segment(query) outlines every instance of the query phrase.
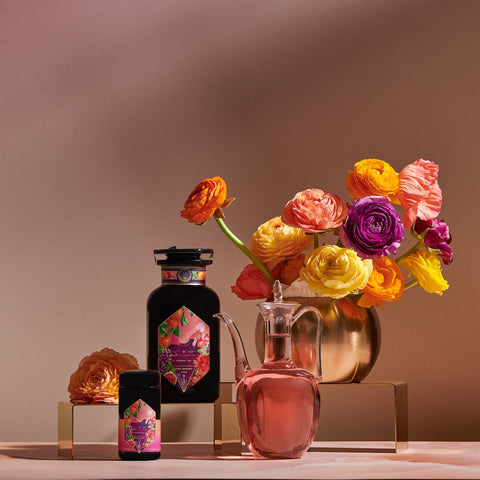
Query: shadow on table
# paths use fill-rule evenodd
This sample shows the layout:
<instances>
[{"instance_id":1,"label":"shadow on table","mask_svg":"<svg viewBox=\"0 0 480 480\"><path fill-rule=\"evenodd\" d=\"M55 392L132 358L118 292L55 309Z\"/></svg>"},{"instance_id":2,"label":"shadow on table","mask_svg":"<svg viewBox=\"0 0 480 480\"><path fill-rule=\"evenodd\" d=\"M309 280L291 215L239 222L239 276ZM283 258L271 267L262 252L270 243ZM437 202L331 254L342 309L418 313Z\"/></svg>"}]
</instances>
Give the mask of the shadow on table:
<instances>
[{"instance_id":1,"label":"shadow on table","mask_svg":"<svg viewBox=\"0 0 480 480\"><path fill-rule=\"evenodd\" d=\"M239 455L229 452L228 449L223 451L215 451L211 443L163 443L162 449L161 459L204 460L221 459L236 460L250 460L254 457L250 454ZM0 458L5 457L35 460L50 460L69 461L69 459L58 456L58 448L56 443L32 444L14 444L0 447ZM118 454L116 443L102 443L88 444L76 443L74 449L74 460L103 461L120 461Z\"/></svg>"},{"instance_id":2,"label":"shadow on table","mask_svg":"<svg viewBox=\"0 0 480 480\"><path fill-rule=\"evenodd\" d=\"M48 444L16 444L11 447L0 447L0 456L15 458L42 460L68 460L59 456L56 442ZM117 444L106 444L80 444L75 446L75 460L118 460Z\"/></svg>"}]
</instances>

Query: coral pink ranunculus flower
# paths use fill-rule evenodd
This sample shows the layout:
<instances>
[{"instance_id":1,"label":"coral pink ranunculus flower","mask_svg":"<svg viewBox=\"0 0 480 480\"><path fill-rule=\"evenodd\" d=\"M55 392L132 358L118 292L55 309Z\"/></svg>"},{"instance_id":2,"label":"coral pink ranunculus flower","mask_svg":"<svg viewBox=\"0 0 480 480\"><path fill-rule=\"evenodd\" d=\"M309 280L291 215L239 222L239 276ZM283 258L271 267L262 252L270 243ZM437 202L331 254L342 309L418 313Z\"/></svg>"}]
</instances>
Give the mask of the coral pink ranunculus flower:
<instances>
[{"instance_id":1,"label":"coral pink ranunculus flower","mask_svg":"<svg viewBox=\"0 0 480 480\"><path fill-rule=\"evenodd\" d=\"M104 347L101 351L93 353L83 358L80 363L77 370L71 375L68 390L70 394L70 401L73 403L106 403L113 404L118 403L119 373L125 370L134 370L139 369L139 364L134 356L124 353L119 353L112 349Z\"/></svg>"},{"instance_id":2,"label":"coral pink ranunculus flower","mask_svg":"<svg viewBox=\"0 0 480 480\"><path fill-rule=\"evenodd\" d=\"M418 159L418 160L406 166L399 174L399 189L397 195L400 202L404 210L404 214L402 220L405 227L409 229L416 219L428 220L437 217L440 212L442 203L442 193L437 181L439 167L435 163L428 160Z\"/></svg>"},{"instance_id":3,"label":"coral pink ranunculus flower","mask_svg":"<svg viewBox=\"0 0 480 480\"><path fill-rule=\"evenodd\" d=\"M347 214L348 208L337 195L323 192L323 190L312 188L297 193L293 199L288 202L284 208L281 219L285 224L302 229L306 232L311 233L316 233L340 226Z\"/></svg>"},{"instance_id":4,"label":"coral pink ranunculus flower","mask_svg":"<svg viewBox=\"0 0 480 480\"><path fill-rule=\"evenodd\" d=\"M254 263L246 265L237 279L236 284L231 287L231 291L237 295L240 299L245 300L264 299L270 297L272 294L272 286ZM280 279L281 273L283 269L283 265L279 264L271 272L275 279Z\"/></svg>"}]
</instances>

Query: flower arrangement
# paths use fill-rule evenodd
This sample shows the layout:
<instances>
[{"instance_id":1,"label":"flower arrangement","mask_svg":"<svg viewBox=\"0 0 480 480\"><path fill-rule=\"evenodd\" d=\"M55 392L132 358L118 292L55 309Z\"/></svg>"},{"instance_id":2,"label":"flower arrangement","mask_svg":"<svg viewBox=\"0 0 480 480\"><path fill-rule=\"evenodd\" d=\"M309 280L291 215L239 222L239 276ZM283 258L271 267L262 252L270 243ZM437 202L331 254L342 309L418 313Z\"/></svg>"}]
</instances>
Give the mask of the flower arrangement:
<instances>
[{"instance_id":1,"label":"flower arrangement","mask_svg":"<svg viewBox=\"0 0 480 480\"><path fill-rule=\"evenodd\" d=\"M355 164L353 170L348 172L345 185L351 197L350 203L343 203L340 197L317 188L312 188L299 192L284 206L282 215L271 219L259 226L252 236L248 247L226 226L223 211L234 199L228 199L225 181L220 177L207 178L197 185L185 202L181 215L191 223L202 224L213 217L225 235L253 261L245 267L231 290L242 299L261 299L271 297L273 282L277 279L284 283L284 296L327 296L337 299L353 294L361 294L358 304L363 307L380 306L400 299L404 291L416 284L428 292L440 295L449 287L443 276L440 259L446 266L453 261L449 228L445 222L437 218L441 210L442 193L438 183L438 166L432 161L420 159L408 165L398 174L388 162L377 159L363 159ZM416 243L400 256L399 251L407 232ZM336 242L319 242L328 234L333 234Z\"/></svg>"},{"instance_id":2,"label":"flower arrangement","mask_svg":"<svg viewBox=\"0 0 480 480\"><path fill-rule=\"evenodd\" d=\"M134 356L124 353L120 353L112 349L106 347L101 350L86 356L81 360L77 369L71 376L68 387L71 403L101 403L114 404L118 403L119 377L120 372L126 370L136 370L140 368L137 360Z\"/></svg>"}]
</instances>

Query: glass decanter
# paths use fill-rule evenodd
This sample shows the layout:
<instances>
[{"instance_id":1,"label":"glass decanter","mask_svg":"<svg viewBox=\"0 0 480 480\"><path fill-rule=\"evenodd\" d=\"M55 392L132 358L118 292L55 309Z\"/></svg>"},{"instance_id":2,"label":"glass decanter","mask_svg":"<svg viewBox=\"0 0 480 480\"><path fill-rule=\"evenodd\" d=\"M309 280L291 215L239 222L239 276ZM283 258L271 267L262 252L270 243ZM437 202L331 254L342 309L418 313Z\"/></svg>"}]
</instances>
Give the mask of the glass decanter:
<instances>
[{"instance_id":1,"label":"glass decanter","mask_svg":"<svg viewBox=\"0 0 480 480\"><path fill-rule=\"evenodd\" d=\"M313 312L318 321L317 333L318 339L316 344L320 346L321 324L320 313L314 307L306 306L302 308L300 304L283 302L280 282L276 281L274 285L274 301L264 302L257 305L265 321L265 357L262 367L254 370L250 369L241 337L232 319L225 313L216 314L227 326L232 338L235 357L235 381L237 389L237 413L243 440L255 457L261 459L300 458L308 450L316 433L320 408L320 396L318 384L321 380L320 352L317 352L317 375L296 367L293 362L291 348L291 327L300 316L308 311Z\"/></svg>"}]
</instances>

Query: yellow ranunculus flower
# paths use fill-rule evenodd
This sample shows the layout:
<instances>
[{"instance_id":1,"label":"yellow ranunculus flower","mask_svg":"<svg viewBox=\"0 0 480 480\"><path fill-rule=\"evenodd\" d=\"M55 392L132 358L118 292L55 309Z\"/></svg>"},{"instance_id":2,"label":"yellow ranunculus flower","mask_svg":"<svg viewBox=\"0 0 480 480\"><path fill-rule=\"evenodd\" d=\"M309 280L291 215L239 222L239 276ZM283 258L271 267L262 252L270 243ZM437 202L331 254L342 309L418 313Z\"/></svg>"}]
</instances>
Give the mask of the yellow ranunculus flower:
<instances>
[{"instance_id":1,"label":"yellow ranunculus flower","mask_svg":"<svg viewBox=\"0 0 480 480\"><path fill-rule=\"evenodd\" d=\"M355 164L353 171L349 171L346 180L345 185L348 191L353 198L361 198L373 195L379 195L387 197L391 202L395 201L399 187L399 181L398 176L394 169L385 161L378 159L363 159Z\"/></svg>"},{"instance_id":2,"label":"yellow ranunculus flower","mask_svg":"<svg viewBox=\"0 0 480 480\"><path fill-rule=\"evenodd\" d=\"M414 276L418 282L419 285L428 292L440 295L449 288L448 282L443 277L440 262L436 254L425 250L420 250L408 256L408 257L401 262L401 265L410 271L410 275Z\"/></svg>"},{"instance_id":3,"label":"yellow ranunculus flower","mask_svg":"<svg viewBox=\"0 0 480 480\"><path fill-rule=\"evenodd\" d=\"M258 227L257 231L252 236L250 242L250 248L255 255L265 264L270 268L282 261L295 257L311 246L313 239L313 235L307 235L302 229L285 225L282 221L280 217L274 217Z\"/></svg>"},{"instance_id":4,"label":"yellow ranunculus flower","mask_svg":"<svg viewBox=\"0 0 480 480\"><path fill-rule=\"evenodd\" d=\"M364 288L373 269L372 260L368 259L363 260L357 255L355 251L347 248L343 248L333 245L325 245L317 248L308 254L305 260L305 266L300 272L300 276L307 284L312 291L318 292L333 298L341 298L360 289Z\"/></svg>"},{"instance_id":5,"label":"yellow ranunculus flower","mask_svg":"<svg viewBox=\"0 0 480 480\"><path fill-rule=\"evenodd\" d=\"M358 302L358 305L363 307L380 306L384 307L384 301L392 302L400 299L404 289L404 276L396 262L388 257L383 256L373 259L373 270L364 289L364 293Z\"/></svg>"}]
</instances>

